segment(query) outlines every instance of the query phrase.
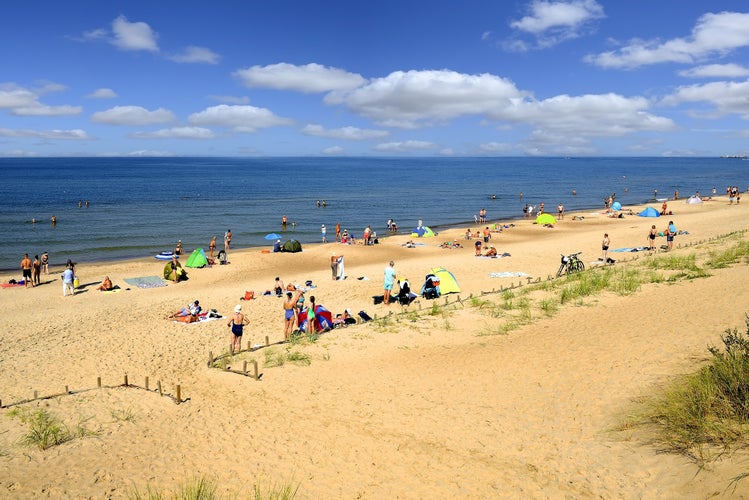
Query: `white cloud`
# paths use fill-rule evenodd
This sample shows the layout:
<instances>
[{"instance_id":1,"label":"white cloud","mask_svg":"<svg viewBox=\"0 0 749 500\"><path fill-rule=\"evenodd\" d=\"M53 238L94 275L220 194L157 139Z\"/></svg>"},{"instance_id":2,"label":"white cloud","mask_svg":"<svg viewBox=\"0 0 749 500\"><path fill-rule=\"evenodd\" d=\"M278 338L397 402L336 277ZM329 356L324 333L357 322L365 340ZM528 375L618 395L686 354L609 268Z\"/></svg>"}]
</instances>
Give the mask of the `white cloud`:
<instances>
[{"instance_id":1,"label":"white cloud","mask_svg":"<svg viewBox=\"0 0 749 500\"><path fill-rule=\"evenodd\" d=\"M51 106L36 104L36 105L25 107L16 107L11 110L11 114L18 116L62 116L77 115L82 112L82 107L65 105L59 106Z\"/></svg>"},{"instance_id":2,"label":"white cloud","mask_svg":"<svg viewBox=\"0 0 749 500\"><path fill-rule=\"evenodd\" d=\"M151 111L139 106L117 106L108 110L94 113L91 118L92 122L114 125L138 126L168 123L174 121L175 117L171 111L161 108Z\"/></svg>"},{"instance_id":3,"label":"white cloud","mask_svg":"<svg viewBox=\"0 0 749 500\"><path fill-rule=\"evenodd\" d=\"M711 64L707 65L701 66L678 72L680 76L691 78L739 78L749 76L749 68L735 64Z\"/></svg>"},{"instance_id":4,"label":"white cloud","mask_svg":"<svg viewBox=\"0 0 749 500\"><path fill-rule=\"evenodd\" d=\"M416 151L423 151L437 148L435 144L427 141L409 140L410 141L398 142L392 142L379 144L373 148L376 151L390 153L406 153Z\"/></svg>"},{"instance_id":5,"label":"white cloud","mask_svg":"<svg viewBox=\"0 0 749 500\"><path fill-rule=\"evenodd\" d=\"M129 22L125 17L121 15L112 22L112 30L113 36L111 43L122 50L131 51L143 51L158 52L157 35L146 22Z\"/></svg>"},{"instance_id":6,"label":"white cloud","mask_svg":"<svg viewBox=\"0 0 749 500\"><path fill-rule=\"evenodd\" d=\"M61 116L76 115L82 113L82 108L78 106L63 105L59 106L51 106L43 104L39 101L40 94L65 90L64 86L57 84L47 84L35 90L26 89L13 84L4 84L0 86L0 109L7 109L12 114L18 116Z\"/></svg>"},{"instance_id":7,"label":"white cloud","mask_svg":"<svg viewBox=\"0 0 749 500\"><path fill-rule=\"evenodd\" d=\"M714 113L702 116L716 118L734 113L744 119L749 119L749 79L742 82L713 82L702 85L696 85L680 87L671 95L663 99L663 104L670 105L675 105L685 102L702 102L714 106Z\"/></svg>"},{"instance_id":8,"label":"white cloud","mask_svg":"<svg viewBox=\"0 0 749 500\"><path fill-rule=\"evenodd\" d=\"M0 88L0 109L10 109L22 107L28 107L38 105L38 95L30 90L24 88L20 88L9 84L7 84Z\"/></svg>"},{"instance_id":9,"label":"white cloud","mask_svg":"<svg viewBox=\"0 0 749 500\"><path fill-rule=\"evenodd\" d=\"M505 153L510 151L514 148L511 144L495 142L488 142L490 143L481 144L478 149L483 152L490 153Z\"/></svg>"},{"instance_id":10,"label":"white cloud","mask_svg":"<svg viewBox=\"0 0 749 500\"><path fill-rule=\"evenodd\" d=\"M579 37L592 21L605 17L603 7L594 0L550 1L535 0L529 4L530 14L510 23L511 28L532 35L536 38L536 43L539 48L551 47L563 41ZM516 51L524 51L530 48L528 44L519 40L509 40L504 44L506 49Z\"/></svg>"},{"instance_id":11,"label":"white cloud","mask_svg":"<svg viewBox=\"0 0 749 500\"><path fill-rule=\"evenodd\" d=\"M322 152L323 154L328 155L339 155L344 153L344 149L342 147L338 146L331 146L333 147L325 148Z\"/></svg>"},{"instance_id":12,"label":"white cloud","mask_svg":"<svg viewBox=\"0 0 749 500\"><path fill-rule=\"evenodd\" d=\"M188 46L183 52L169 56L168 59L180 63L199 63L216 64L219 62L220 56L206 47Z\"/></svg>"},{"instance_id":13,"label":"white cloud","mask_svg":"<svg viewBox=\"0 0 749 500\"><path fill-rule=\"evenodd\" d=\"M627 45L616 51L605 52L597 55L589 55L585 57L586 61L602 67L613 68L634 68L645 65L674 62L690 64L711 56L723 56L735 50L749 45L749 13L724 12L716 14L712 13L705 14L699 18L690 36L686 38L677 38L663 42L656 40L633 40Z\"/></svg>"},{"instance_id":14,"label":"white cloud","mask_svg":"<svg viewBox=\"0 0 749 500\"><path fill-rule=\"evenodd\" d=\"M208 98L215 101L233 104L246 104L250 102L249 97L245 96L235 96L213 95L209 95Z\"/></svg>"},{"instance_id":15,"label":"white cloud","mask_svg":"<svg viewBox=\"0 0 749 500\"><path fill-rule=\"evenodd\" d=\"M109 99L118 97L116 93L112 89L108 88L99 88L94 91L86 96L87 98L96 99Z\"/></svg>"},{"instance_id":16,"label":"white cloud","mask_svg":"<svg viewBox=\"0 0 749 500\"><path fill-rule=\"evenodd\" d=\"M414 128L439 122L443 122L461 116L483 114L494 108L507 106L511 99L521 98L525 93L518 90L511 81L490 74L472 75L462 74L447 70L439 71L400 71L392 73L386 77L371 80L367 85L349 92L337 92L329 94L324 98L327 104L345 104L351 111L371 119L381 125L403 128Z\"/></svg>"},{"instance_id":17,"label":"white cloud","mask_svg":"<svg viewBox=\"0 0 749 500\"><path fill-rule=\"evenodd\" d=\"M151 132L138 132L130 134L130 137L141 139L167 139L171 138L184 139L212 139L216 136L210 129L199 127L175 127L167 129L163 129Z\"/></svg>"},{"instance_id":18,"label":"white cloud","mask_svg":"<svg viewBox=\"0 0 749 500\"><path fill-rule=\"evenodd\" d=\"M495 110L487 115L498 120L504 120L515 123L529 124L535 127L534 133L564 136L564 142L579 136L591 137L596 136L620 136L640 131L669 131L677 128L671 119L654 115L646 112L650 105L649 101L640 97L628 98L615 94L608 94L573 96L561 95L540 101L517 101L515 105Z\"/></svg>"},{"instance_id":19,"label":"white cloud","mask_svg":"<svg viewBox=\"0 0 749 500\"><path fill-rule=\"evenodd\" d=\"M238 70L234 73L246 87L268 88L279 90L291 90L306 93L318 93L339 90L351 90L363 84L366 80L360 75L336 68L326 67L315 63L299 66L286 63L280 63L266 66L253 66L246 69Z\"/></svg>"},{"instance_id":20,"label":"white cloud","mask_svg":"<svg viewBox=\"0 0 749 500\"><path fill-rule=\"evenodd\" d=\"M229 127L239 132L253 133L260 129L278 126L291 125L293 121L276 115L268 109L245 105L246 106L242 106L219 105L207 108L200 112L192 114L188 117L188 122L195 125Z\"/></svg>"},{"instance_id":21,"label":"white cloud","mask_svg":"<svg viewBox=\"0 0 749 500\"><path fill-rule=\"evenodd\" d=\"M16 130L4 128L0 128L0 137L26 138L30 138L54 140L86 140L91 139L85 131L79 129L63 130L48 130L44 131L30 130Z\"/></svg>"},{"instance_id":22,"label":"white cloud","mask_svg":"<svg viewBox=\"0 0 749 500\"><path fill-rule=\"evenodd\" d=\"M301 129L301 132L306 135L329 138L347 140L363 140L377 138L382 138L388 136L389 132L383 130L363 129L352 126L335 129L325 129L322 125L316 124L310 124Z\"/></svg>"}]
</instances>

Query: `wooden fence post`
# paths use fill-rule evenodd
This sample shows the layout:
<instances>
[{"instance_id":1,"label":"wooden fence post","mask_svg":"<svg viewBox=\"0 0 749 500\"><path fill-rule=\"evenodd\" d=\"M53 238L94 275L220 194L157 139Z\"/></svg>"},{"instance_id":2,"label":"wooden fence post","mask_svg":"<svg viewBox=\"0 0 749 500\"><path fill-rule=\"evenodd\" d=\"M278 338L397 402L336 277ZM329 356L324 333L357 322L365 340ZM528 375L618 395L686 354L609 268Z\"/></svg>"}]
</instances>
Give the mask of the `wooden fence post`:
<instances>
[{"instance_id":1,"label":"wooden fence post","mask_svg":"<svg viewBox=\"0 0 749 500\"><path fill-rule=\"evenodd\" d=\"M176 387L176 398L177 404L181 403L181 385L178 384Z\"/></svg>"},{"instance_id":2,"label":"wooden fence post","mask_svg":"<svg viewBox=\"0 0 749 500\"><path fill-rule=\"evenodd\" d=\"M259 376L258 373L258 365L256 360L252 360L253 366L253 374L254 372L253 378L257 381Z\"/></svg>"}]
</instances>

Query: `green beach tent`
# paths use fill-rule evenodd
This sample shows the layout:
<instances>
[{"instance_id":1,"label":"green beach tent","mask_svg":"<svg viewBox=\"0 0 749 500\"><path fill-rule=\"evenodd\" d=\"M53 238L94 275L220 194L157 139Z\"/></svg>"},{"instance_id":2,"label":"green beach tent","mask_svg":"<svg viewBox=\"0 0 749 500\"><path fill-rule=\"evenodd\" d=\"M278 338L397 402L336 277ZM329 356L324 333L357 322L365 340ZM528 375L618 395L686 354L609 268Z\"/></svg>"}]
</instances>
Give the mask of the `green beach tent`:
<instances>
[{"instance_id":1,"label":"green beach tent","mask_svg":"<svg viewBox=\"0 0 749 500\"><path fill-rule=\"evenodd\" d=\"M197 248L192 252L190 256L187 260L185 264L186 267L195 268L200 268L205 267L208 263L206 256L202 248Z\"/></svg>"},{"instance_id":2,"label":"green beach tent","mask_svg":"<svg viewBox=\"0 0 749 500\"><path fill-rule=\"evenodd\" d=\"M302 247L300 243L296 240L290 239L283 244L281 252L289 252L294 253L302 251Z\"/></svg>"},{"instance_id":3,"label":"green beach tent","mask_svg":"<svg viewBox=\"0 0 749 500\"><path fill-rule=\"evenodd\" d=\"M535 223L543 225L548 224L554 224L557 222L556 220L551 214L547 213L543 213L537 217Z\"/></svg>"}]
</instances>

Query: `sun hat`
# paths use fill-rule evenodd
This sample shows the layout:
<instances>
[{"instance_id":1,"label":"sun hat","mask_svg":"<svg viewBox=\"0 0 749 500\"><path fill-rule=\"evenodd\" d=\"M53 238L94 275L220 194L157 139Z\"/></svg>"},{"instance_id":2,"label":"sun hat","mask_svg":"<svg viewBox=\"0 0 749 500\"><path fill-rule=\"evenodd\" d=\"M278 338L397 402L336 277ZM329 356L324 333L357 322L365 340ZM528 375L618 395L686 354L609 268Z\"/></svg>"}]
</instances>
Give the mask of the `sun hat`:
<instances>
[{"instance_id":1,"label":"sun hat","mask_svg":"<svg viewBox=\"0 0 749 500\"><path fill-rule=\"evenodd\" d=\"M242 306L238 304L238 305L235 306L234 311L236 313L237 313L241 312L242 308Z\"/></svg>"}]
</instances>

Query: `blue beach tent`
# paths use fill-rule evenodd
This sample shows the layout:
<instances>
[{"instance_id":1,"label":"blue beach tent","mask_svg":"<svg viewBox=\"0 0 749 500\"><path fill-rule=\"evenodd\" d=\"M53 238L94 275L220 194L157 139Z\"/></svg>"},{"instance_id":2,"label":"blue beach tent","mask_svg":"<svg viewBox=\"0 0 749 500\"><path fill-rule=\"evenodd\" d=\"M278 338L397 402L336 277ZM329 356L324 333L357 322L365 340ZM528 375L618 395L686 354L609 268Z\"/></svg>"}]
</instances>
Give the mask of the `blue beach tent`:
<instances>
[{"instance_id":1,"label":"blue beach tent","mask_svg":"<svg viewBox=\"0 0 749 500\"><path fill-rule=\"evenodd\" d=\"M651 207L647 207L637 215L644 217L659 217L660 215L658 211L654 208Z\"/></svg>"}]
</instances>

